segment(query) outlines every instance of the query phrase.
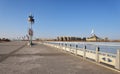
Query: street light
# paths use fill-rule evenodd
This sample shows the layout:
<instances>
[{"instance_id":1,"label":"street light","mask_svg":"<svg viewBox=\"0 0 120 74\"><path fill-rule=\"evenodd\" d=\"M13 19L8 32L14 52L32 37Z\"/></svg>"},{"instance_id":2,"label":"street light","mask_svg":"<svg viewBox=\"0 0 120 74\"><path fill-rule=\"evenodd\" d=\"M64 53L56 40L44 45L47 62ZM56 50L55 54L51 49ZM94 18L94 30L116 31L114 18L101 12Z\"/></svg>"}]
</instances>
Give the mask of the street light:
<instances>
[{"instance_id":1,"label":"street light","mask_svg":"<svg viewBox=\"0 0 120 74\"><path fill-rule=\"evenodd\" d=\"M28 30L29 38L29 44L31 47L32 43L32 39L33 35L32 24L34 24L34 16L31 15L33 14L29 15L28 20L30 23L29 32Z\"/></svg>"}]
</instances>

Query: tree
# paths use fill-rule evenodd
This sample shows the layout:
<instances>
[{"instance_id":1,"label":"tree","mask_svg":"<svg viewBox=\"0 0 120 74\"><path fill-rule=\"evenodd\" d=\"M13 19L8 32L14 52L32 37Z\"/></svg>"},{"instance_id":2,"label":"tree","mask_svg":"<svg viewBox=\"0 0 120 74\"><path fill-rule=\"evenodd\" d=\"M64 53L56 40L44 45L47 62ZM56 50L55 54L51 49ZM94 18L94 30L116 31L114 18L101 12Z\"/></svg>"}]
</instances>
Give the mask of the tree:
<instances>
[{"instance_id":1,"label":"tree","mask_svg":"<svg viewBox=\"0 0 120 74\"><path fill-rule=\"evenodd\" d=\"M86 37L82 37L84 38L81 40L86 41Z\"/></svg>"}]
</instances>

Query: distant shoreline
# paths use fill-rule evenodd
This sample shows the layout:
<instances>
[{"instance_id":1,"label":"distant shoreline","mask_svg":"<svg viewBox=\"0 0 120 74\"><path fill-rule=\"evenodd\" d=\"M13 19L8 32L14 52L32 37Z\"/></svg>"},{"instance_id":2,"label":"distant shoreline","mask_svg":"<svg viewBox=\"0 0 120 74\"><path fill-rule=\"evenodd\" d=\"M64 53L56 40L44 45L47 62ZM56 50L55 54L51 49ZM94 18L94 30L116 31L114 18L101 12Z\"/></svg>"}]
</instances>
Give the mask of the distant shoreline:
<instances>
[{"instance_id":1,"label":"distant shoreline","mask_svg":"<svg viewBox=\"0 0 120 74\"><path fill-rule=\"evenodd\" d=\"M0 43L7 42L11 42L9 41L0 41Z\"/></svg>"},{"instance_id":2,"label":"distant shoreline","mask_svg":"<svg viewBox=\"0 0 120 74\"><path fill-rule=\"evenodd\" d=\"M61 42L120 42L119 40L112 40L110 41L58 41ZM50 41L52 41L51 39ZM56 40L56 42L57 42L57 41Z\"/></svg>"}]
</instances>

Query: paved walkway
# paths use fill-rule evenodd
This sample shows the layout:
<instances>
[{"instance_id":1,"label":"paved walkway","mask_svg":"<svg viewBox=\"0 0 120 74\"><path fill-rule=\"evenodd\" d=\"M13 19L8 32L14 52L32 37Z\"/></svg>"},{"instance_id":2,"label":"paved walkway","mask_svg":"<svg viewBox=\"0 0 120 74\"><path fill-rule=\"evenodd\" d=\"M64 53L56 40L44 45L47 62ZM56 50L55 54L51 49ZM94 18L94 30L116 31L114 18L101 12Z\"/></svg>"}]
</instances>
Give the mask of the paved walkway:
<instances>
[{"instance_id":1,"label":"paved walkway","mask_svg":"<svg viewBox=\"0 0 120 74\"><path fill-rule=\"evenodd\" d=\"M25 42L12 42L8 43L0 43L0 74L120 74L116 72L103 67L97 65L83 60L74 56L70 55L66 53L61 50L59 50L55 48L47 46L41 44L37 44L32 47L24 46Z\"/></svg>"}]
</instances>

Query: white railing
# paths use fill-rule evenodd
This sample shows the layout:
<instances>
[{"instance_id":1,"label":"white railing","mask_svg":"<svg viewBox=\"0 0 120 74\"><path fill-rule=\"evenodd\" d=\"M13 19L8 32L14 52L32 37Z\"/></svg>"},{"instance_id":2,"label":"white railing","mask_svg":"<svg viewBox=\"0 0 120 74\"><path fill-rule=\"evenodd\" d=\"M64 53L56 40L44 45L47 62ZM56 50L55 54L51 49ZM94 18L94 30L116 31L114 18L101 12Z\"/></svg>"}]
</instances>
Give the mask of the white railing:
<instances>
[{"instance_id":1,"label":"white railing","mask_svg":"<svg viewBox=\"0 0 120 74\"><path fill-rule=\"evenodd\" d=\"M85 48L78 48L78 45L77 44L73 45L71 43L63 42L65 43L61 42L44 42L45 45L47 45L58 48L62 49L68 52L72 53L76 55L82 56L84 59L88 58L93 60L99 63L104 63L110 65L119 70L120 70L120 50L117 50L117 54L107 53L99 51L101 49L98 47L96 47L96 51L92 50L86 49L86 46L83 47Z\"/></svg>"}]
</instances>

